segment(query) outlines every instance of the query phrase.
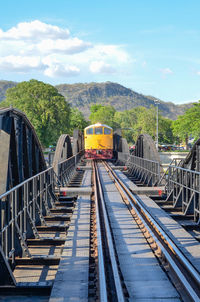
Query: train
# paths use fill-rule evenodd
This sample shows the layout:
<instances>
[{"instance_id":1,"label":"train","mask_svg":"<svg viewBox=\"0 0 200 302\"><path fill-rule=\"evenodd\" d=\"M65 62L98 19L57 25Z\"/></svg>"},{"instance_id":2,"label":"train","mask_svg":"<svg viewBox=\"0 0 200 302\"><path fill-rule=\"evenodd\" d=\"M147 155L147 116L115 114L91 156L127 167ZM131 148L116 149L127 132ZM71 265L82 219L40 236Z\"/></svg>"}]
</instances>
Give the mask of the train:
<instances>
[{"instance_id":1,"label":"train","mask_svg":"<svg viewBox=\"0 0 200 302\"><path fill-rule=\"evenodd\" d=\"M85 158L90 159L112 159L113 157L113 129L109 126L104 124L98 123L85 127L84 132L84 136L85 154Z\"/></svg>"}]
</instances>

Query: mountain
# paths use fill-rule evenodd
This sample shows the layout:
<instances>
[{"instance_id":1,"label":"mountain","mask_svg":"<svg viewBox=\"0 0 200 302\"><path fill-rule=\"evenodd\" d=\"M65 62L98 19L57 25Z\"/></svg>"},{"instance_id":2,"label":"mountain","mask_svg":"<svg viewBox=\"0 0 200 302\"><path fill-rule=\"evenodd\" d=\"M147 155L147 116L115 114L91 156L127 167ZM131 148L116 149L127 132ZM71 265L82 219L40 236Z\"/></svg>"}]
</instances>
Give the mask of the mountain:
<instances>
[{"instance_id":1,"label":"mountain","mask_svg":"<svg viewBox=\"0 0 200 302\"><path fill-rule=\"evenodd\" d=\"M128 110L135 107L139 106L143 106L148 108L152 105L155 106L155 100L159 101L158 107L162 114L162 115L171 119L176 119L178 115L184 114L185 110L192 107L192 103L185 104L181 105L176 105L171 102L165 102L154 97L141 94L134 91L119 84L110 82L98 83L93 82L91 83L63 84L55 86L58 90L72 106L72 107L76 107L83 112L84 116L88 118L90 114L90 105L95 104L112 105L116 110L121 111ZM17 85L17 82L5 81L0 81L0 101L2 101L5 97L6 90Z\"/></svg>"},{"instance_id":2,"label":"mountain","mask_svg":"<svg viewBox=\"0 0 200 302\"><path fill-rule=\"evenodd\" d=\"M17 83L15 82L10 81L0 80L0 101L2 101L5 97L6 90L9 88L11 88L17 85Z\"/></svg>"},{"instance_id":3,"label":"mountain","mask_svg":"<svg viewBox=\"0 0 200 302\"><path fill-rule=\"evenodd\" d=\"M181 105L176 105L171 102L165 102L154 97L141 94L134 91L119 84L110 82L103 83L89 83L81 84L83 83L71 84L65 84L57 85L56 87L61 94L65 96L66 100L74 107L78 107L83 113L87 118L90 113L89 107L93 104L112 105L117 111L121 111L128 110L135 107L139 106L143 106L148 108L152 105L155 106L155 100L159 101L158 105L159 109L162 113L162 115L171 119L176 119L178 115L184 114L185 110L192 107L192 103L185 104Z\"/></svg>"}]
</instances>

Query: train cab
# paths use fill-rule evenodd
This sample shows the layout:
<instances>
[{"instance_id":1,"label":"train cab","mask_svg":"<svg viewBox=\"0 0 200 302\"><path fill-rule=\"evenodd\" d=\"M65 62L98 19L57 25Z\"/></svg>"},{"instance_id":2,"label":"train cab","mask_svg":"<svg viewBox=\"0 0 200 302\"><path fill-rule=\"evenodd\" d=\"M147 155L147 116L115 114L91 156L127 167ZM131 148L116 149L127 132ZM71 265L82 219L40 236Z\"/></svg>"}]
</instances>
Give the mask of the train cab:
<instances>
[{"instance_id":1,"label":"train cab","mask_svg":"<svg viewBox=\"0 0 200 302\"><path fill-rule=\"evenodd\" d=\"M99 123L85 127L84 132L85 155L85 158L94 159L111 159L113 156L113 129L107 125Z\"/></svg>"}]
</instances>

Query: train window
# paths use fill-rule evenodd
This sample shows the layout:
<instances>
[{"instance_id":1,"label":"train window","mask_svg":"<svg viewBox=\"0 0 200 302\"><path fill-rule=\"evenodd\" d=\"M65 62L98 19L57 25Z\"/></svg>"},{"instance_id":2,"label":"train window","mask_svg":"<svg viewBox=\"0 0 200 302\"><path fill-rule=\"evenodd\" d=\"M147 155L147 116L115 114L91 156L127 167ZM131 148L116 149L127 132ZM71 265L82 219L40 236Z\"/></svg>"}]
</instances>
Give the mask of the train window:
<instances>
[{"instance_id":1,"label":"train window","mask_svg":"<svg viewBox=\"0 0 200 302\"><path fill-rule=\"evenodd\" d=\"M93 133L93 128L89 128L87 129L86 130L86 134L88 135L92 135Z\"/></svg>"},{"instance_id":2,"label":"train window","mask_svg":"<svg viewBox=\"0 0 200 302\"><path fill-rule=\"evenodd\" d=\"M96 127L95 130L95 134L99 135L103 134L103 128L101 127Z\"/></svg>"},{"instance_id":3,"label":"train window","mask_svg":"<svg viewBox=\"0 0 200 302\"><path fill-rule=\"evenodd\" d=\"M109 135L111 134L111 129L107 128L104 128L104 134Z\"/></svg>"}]
</instances>

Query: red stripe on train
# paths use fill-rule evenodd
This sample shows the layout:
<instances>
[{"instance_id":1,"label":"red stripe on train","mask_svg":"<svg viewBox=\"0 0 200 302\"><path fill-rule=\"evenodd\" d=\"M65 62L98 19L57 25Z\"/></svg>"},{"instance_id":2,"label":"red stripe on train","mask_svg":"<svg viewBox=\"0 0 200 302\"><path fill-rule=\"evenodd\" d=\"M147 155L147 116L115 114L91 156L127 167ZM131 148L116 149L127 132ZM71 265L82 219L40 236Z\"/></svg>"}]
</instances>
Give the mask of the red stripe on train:
<instances>
[{"instance_id":1,"label":"red stripe on train","mask_svg":"<svg viewBox=\"0 0 200 302\"><path fill-rule=\"evenodd\" d=\"M92 159L112 159L113 157L113 150L111 149L103 149L99 150L93 149L86 149L85 152L85 158Z\"/></svg>"}]
</instances>

